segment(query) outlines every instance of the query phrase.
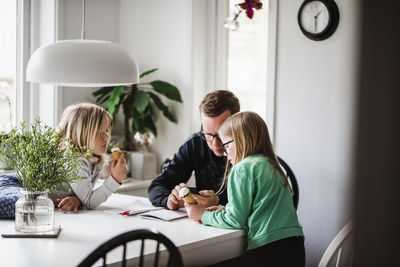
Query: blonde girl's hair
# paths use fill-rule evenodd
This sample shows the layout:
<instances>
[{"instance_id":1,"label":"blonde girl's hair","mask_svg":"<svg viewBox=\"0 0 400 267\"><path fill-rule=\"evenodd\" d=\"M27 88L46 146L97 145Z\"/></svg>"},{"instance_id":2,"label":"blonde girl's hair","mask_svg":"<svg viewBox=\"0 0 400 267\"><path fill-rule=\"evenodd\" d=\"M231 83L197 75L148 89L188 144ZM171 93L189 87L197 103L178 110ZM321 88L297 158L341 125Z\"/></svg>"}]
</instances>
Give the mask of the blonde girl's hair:
<instances>
[{"instance_id":1,"label":"blonde girl's hair","mask_svg":"<svg viewBox=\"0 0 400 267\"><path fill-rule=\"evenodd\" d=\"M230 138L234 140L233 144L235 145L235 153L233 162L235 164L241 161L245 158L252 155L260 154L266 157L274 167L275 171L278 171L284 178L284 186L288 186L288 180L280 165L277 157L274 151L270 138L267 126L263 119L256 113L252 112L240 112L228 117L221 126L219 130L219 135ZM229 173L232 166L228 160L223 181L221 186L217 193L221 193L226 187Z\"/></svg>"},{"instance_id":2,"label":"blonde girl's hair","mask_svg":"<svg viewBox=\"0 0 400 267\"><path fill-rule=\"evenodd\" d=\"M107 118L109 122L108 129L107 129L110 134L112 117L105 109L97 105L89 103L81 103L68 106L64 111L59 124L61 138L66 139L68 138L74 147L82 151L86 151L87 149L92 150L94 146L95 140L100 134L101 127ZM97 158L97 162L100 163L103 161L103 157L94 155L90 159Z\"/></svg>"}]
</instances>

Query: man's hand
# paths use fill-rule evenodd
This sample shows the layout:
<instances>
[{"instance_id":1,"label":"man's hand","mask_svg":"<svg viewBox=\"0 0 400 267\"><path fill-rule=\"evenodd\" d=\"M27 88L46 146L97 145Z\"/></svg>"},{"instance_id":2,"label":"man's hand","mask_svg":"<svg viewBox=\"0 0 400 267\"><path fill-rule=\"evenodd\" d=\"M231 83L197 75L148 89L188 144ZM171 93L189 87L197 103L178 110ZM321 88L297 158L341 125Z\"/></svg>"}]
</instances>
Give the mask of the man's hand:
<instances>
[{"instance_id":1,"label":"man's hand","mask_svg":"<svg viewBox=\"0 0 400 267\"><path fill-rule=\"evenodd\" d=\"M199 192L200 195L193 194L193 198L195 199L197 203L205 208L211 206L217 206L219 203L219 198L215 193L213 190L203 190Z\"/></svg>"},{"instance_id":2,"label":"man's hand","mask_svg":"<svg viewBox=\"0 0 400 267\"><path fill-rule=\"evenodd\" d=\"M80 207L81 202L77 197L73 196L69 197L68 197L61 199L56 199L61 203L58 204L59 210L65 213L66 213L72 210L75 212L73 213L77 213L78 209L79 205Z\"/></svg>"},{"instance_id":3,"label":"man's hand","mask_svg":"<svg viewBox=\"0 0 400 267\"><path fill-rule=\"evenodd\" d=\"M168 208L171 210L176 210L180 208L184 207L184 200L182 200L179 196L179 190L184 187L186 187L186 184L184 183L180 183L180 184L175 186L175 187L171 192L171 193L168 198L167 203Z\"/></svg>"}]
</instances>

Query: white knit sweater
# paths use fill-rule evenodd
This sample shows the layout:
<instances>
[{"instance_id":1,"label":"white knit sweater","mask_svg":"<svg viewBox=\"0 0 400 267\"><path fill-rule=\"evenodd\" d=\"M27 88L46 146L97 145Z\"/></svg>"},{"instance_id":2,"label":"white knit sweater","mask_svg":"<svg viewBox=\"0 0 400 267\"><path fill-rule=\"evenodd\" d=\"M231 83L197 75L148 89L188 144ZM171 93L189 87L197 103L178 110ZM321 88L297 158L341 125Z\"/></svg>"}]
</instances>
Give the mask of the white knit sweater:
<instances>
[{"instance_id":1,"label":"white knit sweater","mask_svg":"<svg viewBox=\"0 0 400 267\"><path fill-rule=\"evenodd\" d=\"M97 164L91 162L86 158L82 157L78 159L81 163L81 167L78 174L83 179L70 185L70 186L75 194L80 200L84 206L88 209L93 209L102 203L107 200L107 198L119 188L120 184L109 175L109 177L105 179L103 184L95 189L94 186L97 180L101 177L101 173L102 167Z\"/></svg>"}]
</instances>

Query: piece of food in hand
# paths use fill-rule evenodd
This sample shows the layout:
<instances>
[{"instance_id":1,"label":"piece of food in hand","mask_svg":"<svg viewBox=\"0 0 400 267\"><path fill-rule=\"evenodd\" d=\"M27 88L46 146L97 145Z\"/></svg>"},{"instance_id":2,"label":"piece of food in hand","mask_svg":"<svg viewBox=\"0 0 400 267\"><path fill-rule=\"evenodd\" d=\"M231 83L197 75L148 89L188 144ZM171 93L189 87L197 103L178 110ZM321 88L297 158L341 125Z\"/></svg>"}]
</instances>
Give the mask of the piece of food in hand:
<instances>
[{"instance_id":1,"label":"piece of food in hand","mask_svg":"<svg viewBox=\"0 0 400 267\"><path fill-rule=\"evenodd\" d=\"M112 154L111 152L111 156L114 160L118 161L119 159L122 154L122 153L119 148L116 147L114 148L111 149Z\"/></svg>"},{"instance_id":2,"label":"piece of food in hand","mask_svg":"<svg viewBox=\"0 0 400 267\"><path fill-rule=\"evenodd\" d=\"M192 194L188 188L186 187L184 187L180 189L179 193L179 197L183 199L186 202L190 204L197 204L196 200L193 198Z\"/></svg>"}]
</instances>

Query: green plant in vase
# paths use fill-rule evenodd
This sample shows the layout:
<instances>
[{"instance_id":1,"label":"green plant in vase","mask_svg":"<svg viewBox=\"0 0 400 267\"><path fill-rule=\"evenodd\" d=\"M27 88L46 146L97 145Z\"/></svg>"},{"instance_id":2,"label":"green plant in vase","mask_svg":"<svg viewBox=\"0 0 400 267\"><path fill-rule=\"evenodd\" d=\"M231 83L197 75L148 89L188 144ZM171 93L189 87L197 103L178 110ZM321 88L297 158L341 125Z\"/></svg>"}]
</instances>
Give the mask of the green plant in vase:
<instances>
[{"instance_id":1,"label":"green plant in vase","mask_svg":"<svg viewBox=\"0 0 400 267\"><path fill-rule=\"evenodd\" d=\"M142 134L151 133L157 137L157 129L155 123L157 119L157 110L160 110L165 117L170 121L176 123L177 121L175 117L171 112L168 106L164 104L160 97L162 95L173 101L182 102L181 96L177 87L167 82L159 80L155 80L147 83L139 83L126 86L106 87L101 88L93 93L96 98L96 103L99 104L107 103L107 111L115 117L122 105L122 109L124 114L124 138L122 148L126 150L136 150L134 139L136 133ZM141 74L139 78L142 78L158 70L159 69L155 68Z\"/></svg>"},{"instance_id":2,"label":"green plant in vase","mask_svg":"<svg viewBox=\"0 0 400 267\"><path fill-rule=\"evenodd\" d=\"M43 232L53 230L54 226L54 207L53 203L47 196L48 192L62 187L66 187L71 183L81 178L77 175L79 168L79 163L76 159L81 156L87 155L88 151L76 151L73 146L69 144L68 140L61 140L60 136L56 129L42 124L37 117L31 126L31 130L28 130L24 122L7 133L3 132L0 133L0 156L6 164L14 170L18 179L21 183L23 187L23 196L16 202L16 214L15 218L17 230L25 232Z\"/></svg>"}]
</instances>

